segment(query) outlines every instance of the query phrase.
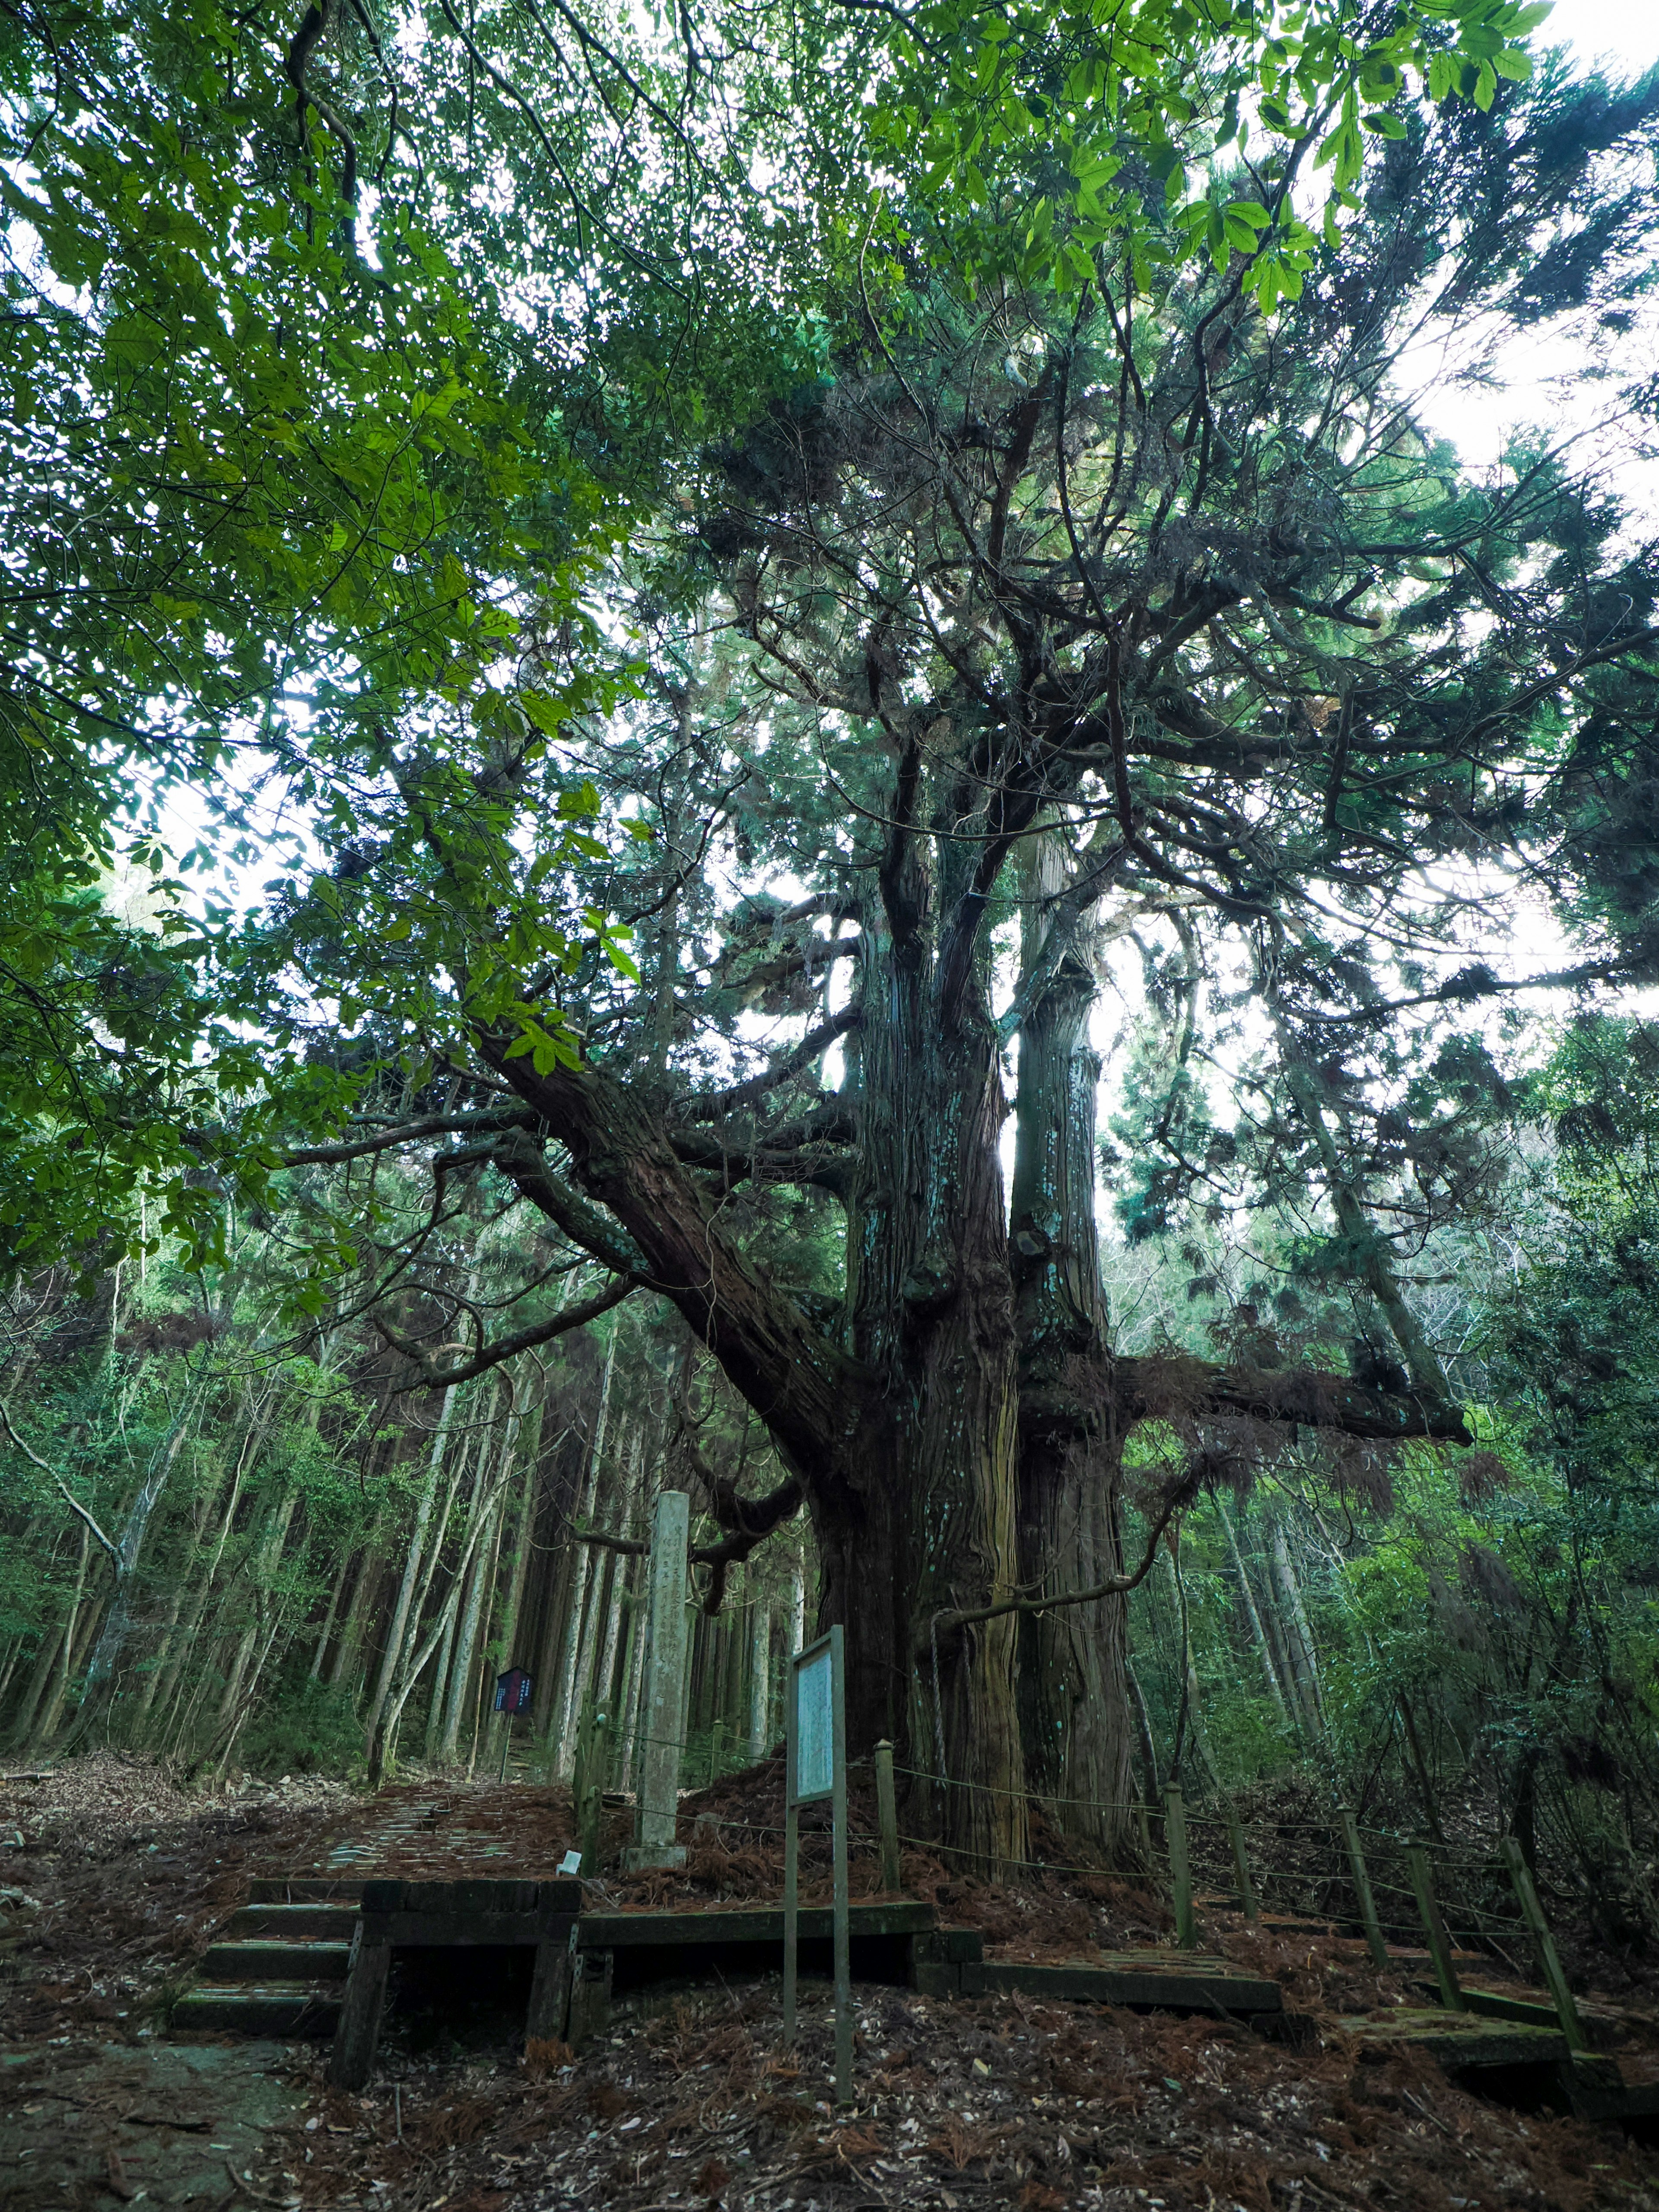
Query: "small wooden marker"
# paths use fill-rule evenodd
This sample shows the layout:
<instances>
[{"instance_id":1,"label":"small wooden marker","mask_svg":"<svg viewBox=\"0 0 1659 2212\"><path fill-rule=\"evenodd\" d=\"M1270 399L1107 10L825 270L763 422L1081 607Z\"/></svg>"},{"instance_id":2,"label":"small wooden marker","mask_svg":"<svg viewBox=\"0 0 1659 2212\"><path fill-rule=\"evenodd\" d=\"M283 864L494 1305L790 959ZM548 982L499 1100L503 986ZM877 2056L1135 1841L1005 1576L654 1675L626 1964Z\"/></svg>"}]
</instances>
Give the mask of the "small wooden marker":
<instances>
[{"instance_id":1,"label":"small wooden marker","mask_svg":"<svg viewBox=\"0 0 1659 2212\"><path fill-rule=\"evenodd\" d=\"M1372 1961L1381 1970L1390 1963L1354 1815L1347 1807L1339 1808L1339 1816L1344 1842L1357 1894L1362 1922Z\"/></svg>"},{"instance_id":2,"label":"small wooden marker","mask_svg":"<svg viewBox=\"0 0 1659 2212\"><path fill-rule=\"evenodd\" d=\"M580 1731L574 1794L581 1874L590 1879L599 1874L604 1802L603 1796L610 1740L610 1721L606 1713L589 1709L583 1716Z\"/></svg>"},{"instance_id":3,"label":"small wooden marker","mask_svg":"<svg viewBox=\"0 0 1659 2212\"><path fill-rule=\"evenodd\" d=\"M1168 1847L1178 1946L1184 1949L1195 1949L1197 1942L1182 1792L1178 1784L1170 1784L1164 1791Z\"/></svg>"},{"instance_id":4,"label":"small wooden marker","mask_svg":"<svg viewBox=\"0 0 1659 2212\"><path fill-rule=\"evenodd\" d=\"M1590 2046L1519 1842L1510 1836L1501 1840L1500 1851L1519 1903L1522 1917L1535 1948L1542 1973L1552 1996L1563 2032L1572 2051L1588 2051Z\"/></svg>"},{"instance_id":5,"label":"small wooden marker","mask_svg":"<svg viewBox=\"0 0 1659 2212\"><path fill-rule=\"evenodd\" d=\"M877 1797L881 1887L884 1892L897 1892L902 1885L894 1771L894 1748L890 1740L882 1740L875 1745L873 1757Z\"/></svg>"},{"instance_id":6,"label":"small wooden marker","mask_svg":"<svg viewBox=\"0 0 1659 2212\"><path fill-rule=\"evenodd\" d=\"M1427 1850L1421 1846L1412 1846L1407 1852L1413 1885L1435 1969L1442 2002L1448 2009L1462 2012L1468 2009L1452 1963L1450 1945L1434 1893Z\"/></svg>"},{"instance_id":7,"label":"small wooden marker","mask_svg":"<svg viewBox=\"0 0 1659 2212\"><path fill-rule=\"evenodd\" d=\"M1258 1907L1253 1887L1243 1826L1235 1806L1229 1799L1226 1807L1226 1819L1239 1887L1242 1911L1247 1922L1253 1923L1259 1919Z\"/></svg>"}]
</instances>

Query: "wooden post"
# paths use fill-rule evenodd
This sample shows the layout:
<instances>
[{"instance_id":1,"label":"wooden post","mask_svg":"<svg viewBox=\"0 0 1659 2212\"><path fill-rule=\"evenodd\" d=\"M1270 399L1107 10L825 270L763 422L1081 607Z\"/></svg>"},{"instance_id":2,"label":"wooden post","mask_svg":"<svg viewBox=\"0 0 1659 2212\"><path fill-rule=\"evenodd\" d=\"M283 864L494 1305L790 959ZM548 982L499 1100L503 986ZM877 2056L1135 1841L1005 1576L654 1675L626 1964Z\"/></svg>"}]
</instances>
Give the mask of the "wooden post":
<instances>
[{"instance_id":1,"label":"wooden post","mask_svg":"<svg viewBox=\"0 0 1659 2212\"><path fill-rule=\"evenodd\" d=\"M1168 1847L1178 1946L1184 1949L1196 1948L1197 1941L1182 1791L1178 1784L1170 1784L1164 1791Z\"/></svg>"},{"instance_id":2,"label":"wooden post","mask_svg":"<svg viewBox=\"0 0 1659 2212\"><path fill-rule=\"evenodd\" d=\"M1443 2003L1449 2009L1463 2012L1467 2008L1453 1966L1450 1945L1434 1893L1427 1850L1420 1845L1409 1848L1407 1856L1412 1881L1434 1966Z\"/></svg>"},{"instance_id":3,"label":"wooden post","mask_svg":"<svg viewBox=\"0 0 1659 2212\"><path fill-rule=\"evenodd\" d=\"M604 1786L610 1741L610 1723L606 1713L590 1711L583 1715L577 1759L575 1802L578 1845L581 1852L581 1875L591 1879L598 1875L603 1820Z\"/></svg>"},{"instance_id":4,"label":"wooden post","mask_svg":"<svg viewBox=\"0 0 1659 2212\"><path fill-rule=\"evenodd\" d=\"M832 1810L833 1848L832 1948L835 1999L835 2098L838 2106L852 2102L853 2026L850 1987L850 1923L848 1863L843 1629L836 1624L826 1635L796 1656L791 1664L786 1713L785 1870L783 1924L783 2041L791 2044L795 2035L797 1996L799 1806L829 1799Z\"/></svg>"},{"instance_id":5,"label":"wooden post","mask_svg":"<svg viewBox=\"0 0 1659 2212\"><path fill-rule=\"evenodd\" d=\"M1246 1840L1242 1821L1233 1803L1228 1799L1226 1806L1226 1818L1239 1887L1242 1911L1247 1922L1255 1923L1259 1916L1251 1877Z\"/></svg>"},{"instance_id":6,"label":"wooden post","mask_svg":"<svg viewBox=\"0 0 1659 2212\"><path fill-rule=\"evenodd\" d=\"M677 1843L678 1795L684 1739L684 1698L687 1641L685 1602L690 1499L685 1492L664 1490L656 1501L649 1568L649 1672L642 1702L636 1844L624 1858L630 1870L684 1865L685 1850Z\"/></svg>"},{"instance_id":7,"label":"wooden post","mask_svg":"<svg viewBox=\"0 0 1659 2212\"><path fill-rule=\"evenodd\" d=\"M1511 1836L1502 1840L1500 1850L1537 1955L1543 1978L1553 2000L1561 2027L1571 2050L1588 2051L1590 2045L1565 1976L1535 1887L1518 1841Z\"/></svg>"},{"instance_id":8,"label":"wooden post","mask_svg":"<svg viewBox=\"0 0 1659 2212\"><path fill-rule=\"evenodd\" d=\"M843 1632L838 1627L832 1631L833 1706L833 1929L832 1949L835 2011L835 2101L842 2106L853 2104L853 2017L850 1983L850 1923L844 1698Z\"/></svg>"},{"instance_id":9,"label":"wooden post","mask_svg":"<svg viewBox=\"0 0 1659 2212\"><path fill-rule=\"evenodd\" d=\"M564 2041L568 2036L573 1974L574 1929L573 1925L546 1933L538 1945L526 2021L526 2041Z\"/></svg>"},{"instance_id":10,"label":"wooden post","mask_svg":"<svg viewBox=\"0 0 1659 2212\"><path fill-rule=\"evenodd\" d=\"M386 2000L391 1947L386 1942L363 1942L361 1922L354 1942L346 1988L326 2074L330 2087L356 2092L368 2084L374 2065Z\"/></svg>"},{"instance_id":11,"label":"wooden post","mask_svg":"<svg viewBox=\"0 0 1659 2212\"><path fill-rule=\"evenodd\" d=\"M894 1771L894 1748L890 1740L878 1741L874 1750L874 1760L879 1842L881 1888L887 1892L897 1892L902 1885Z\"/></svg>"},{"instance_id":12,"label":"wooden post","mask_svg":"<svg viewBox=\"0 0 1659 2212\"><path fill-rule=\"evenodd\" d=\"M614 1954L611 1950L583 1950L575 1953L569 2001L569 2041L574 2047L610 2031Z\"/></svg>"},{"instance_id":13,"label":"wooden post","mask_svg":"<svg viewBox=\"0 0 1659 2212\"><path fill-rule=\"evenodd\" d=\"M798 1888L799 1806L795 1793L796 1752L796 1687L793 1666L787 1682L786 1728L786 1762L781 2017L781 2041L786 2048L793 2045L796 2034L798 1962Z\"/></svg>"},{"instance_id":14,"label":"wooden post","mask_svg":"<svg viewBox=\"0 0 1659 2212\"><path fill-rule=\"evenodd\" d=\"M1357 1894L1363 1926L1372 1961L1380 1969L1387 1968L1389 1960L1354 1816L1349 1808L1343 1807L1338 1809L1343 1839Z\"/></svg>"}]
</instances>

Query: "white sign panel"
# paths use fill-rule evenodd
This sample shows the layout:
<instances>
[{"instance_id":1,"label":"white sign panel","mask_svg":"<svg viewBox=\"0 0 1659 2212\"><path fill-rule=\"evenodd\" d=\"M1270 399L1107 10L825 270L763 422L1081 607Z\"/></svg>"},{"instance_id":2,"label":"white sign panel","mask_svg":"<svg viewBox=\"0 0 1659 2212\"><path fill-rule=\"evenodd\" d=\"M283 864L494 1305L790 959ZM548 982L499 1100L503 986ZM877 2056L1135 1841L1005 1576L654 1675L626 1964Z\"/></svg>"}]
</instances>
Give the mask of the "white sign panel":
<instances>
[{"instance_id":1,"label":"white sign panel","mask_svg":"<svg viewBox=\"0 0 1659 2212\"><path fill-rule=\"evenodd\" d=\"M796 1796L798 1802L830 1796L834 1779L833 1653L827 1643L818 1652L804 1661L795 1670L796 1717Z\"/></svg>"}]
</instances>

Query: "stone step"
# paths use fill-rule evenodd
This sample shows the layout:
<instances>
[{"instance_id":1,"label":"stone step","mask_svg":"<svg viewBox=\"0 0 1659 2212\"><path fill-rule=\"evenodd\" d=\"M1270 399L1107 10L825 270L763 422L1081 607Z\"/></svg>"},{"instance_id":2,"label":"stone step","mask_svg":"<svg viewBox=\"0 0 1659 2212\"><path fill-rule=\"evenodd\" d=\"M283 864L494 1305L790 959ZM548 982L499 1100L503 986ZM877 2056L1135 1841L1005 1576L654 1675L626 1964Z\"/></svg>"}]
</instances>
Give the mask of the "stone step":
<instances>
[{"instance_id":1,"label":"stone step","mask_svg":"<svg viewBox=\"0 0 1659 2212\"><path fill-rule=\"evenodd\" d=\"M364 1881L342 1875L319 1877L264 1877L253 1879L249 1887L250 1904L310 1903L334 1902L354 1906L360 1901Z\"/></svg>"},{"instance_id":2,"label":"stone step","mask_svg":"<svg viewBox=\"0 0 1659 2212\"><path fill-rule=\"evenodd\" d=\"M306 1981L272 1981L262 1984L198 1984L175 2001L169 2019L173 2032L228 2032L258 2037L331 2037L340 2012L341 1996L337 1987L320 1987Z\"/></svg>"},{"instance_id":3,"label":"stone step","mask_svg":"<svg viewBox=\"0 0 1659 2212\"><path fill-rule=\"evenodd\" d=\"M262 1938L252 1941L218 1941L210 1945L201 1963L201 1972L216 1984L296 1980L307 1982L343 1981L349 1965L350 1942L288 1942Z\"/></svg>"},{"instance_id":4,"label":"stone step","mask_svg":"<svg viewBox=\"0 0 1659 2212\"><path fill-rule=\"evenodd\" d=\"M223 1940L275 1939L286 1942L331 1942L349 1943L359 1912L353 1903L252 1904L234 1911L223 1930Z\"/></svg>"}]
</instances>

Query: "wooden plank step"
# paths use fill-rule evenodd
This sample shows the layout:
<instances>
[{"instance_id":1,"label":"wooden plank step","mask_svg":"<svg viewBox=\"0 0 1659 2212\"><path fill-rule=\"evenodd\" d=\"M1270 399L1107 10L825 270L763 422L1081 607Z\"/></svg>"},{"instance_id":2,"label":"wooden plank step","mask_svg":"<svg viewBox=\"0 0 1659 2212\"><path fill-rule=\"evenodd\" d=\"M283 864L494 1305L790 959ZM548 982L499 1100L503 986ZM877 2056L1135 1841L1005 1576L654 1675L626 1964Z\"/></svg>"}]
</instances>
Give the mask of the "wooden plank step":
<instances>
[{"instance_id":1,"label":"wooden plank step","mask_svg":"<svg viewBox=\"0 0 1659 2212\"><path fill-rule=\"evenodd\" d=\"M1655 2123L1659 2123L1659 2081L1628 2083L1624 2079L1617 2059L1604 2055L1576 2053L1562 2075L1574 2116L1593 2123L1618 2123L1632 2126L1645 2140L1653 2137Z\"/></svg>"},{"instance_id":2,"label":"wooden plank step","mask_svg":"<svg viewBox=\"0 0 1659 2212\"><path fill-rule=\"evenodd\" d=\"M198 1984L175 2001L169 2016L169 2027L175 2032L228 2032L252 2036L322 2038L333 2035L342 2004L338 1987L319 1988L303 1982L265 1984Z\"/></svg>"},{"instance_id":3,"label":"wooden plank step","mask_svg":"<svg viewBox=\"0 0 1659 2212\"><path fill-rule=\"evenodd\" d=\"M251 1983L295 1980L312 1982L343 1980L349 1966L350 1942L286 1942L268 1938L248 1941L218 1941L210 1945L201 1963L201 1971L216 1984Z\"/></svg>"},{"instance_id":4,"label":"wooden plank step","mask_svg":"<svg viewBox=\"0 0 1659 2212\"><path fill-rule=\"evenodd\" d=\"M1434 2058L1449 2071L1489 2067L1558 2064L1568 2059L1569 2046L1559 2029L1430 2008L1400 2007L1378 2015L1340 2017L1335 2026L1355 2044L1403 2042Z\"/></svg>"},{"instance_id":5,"label":"wooden plank step","mask_svg":"<svg viewBox=\"0 0 1659 2212\"><path fill-rule=\"evenodd\" d=\"M782 1943L783 1914L781 1906L681 1911L583 1912L576 1923L576 1946L579 1950L609 1950L636 1947L666 1948ZM869 1936L898 1936L932 1933L938 1926L937 1907L915 1900L850 1905L848 1930L854 1940ZM829 1940L832 1933L832 1911L827 1905L799 1909L797 1931L801 1941Z\"/></svg>"},{"instance_id":6,"label":"wooden plank step","mask_svg":"<svg viewBox=\"0 0 1659 2212\"><path fill-rule=\"evenodd\" d=\"M362 1885L362 1905L365 1913L412 1913L462 1917L471 1915L520 1915L544 1911L577 1913L582 1908L583 1884L573 1880L467 1878L453 1880L369 1880Z\"/></svg>"},{"instance_id":7,"label":"wooden plank step","mask_svg":"<svg viewBox=\"0 0 1659 2212\"><path fill-rule=\"evenodd\" d=\"M1278 2013L1283 2009L1283 1994L1278 1983L1239 1973L1224 1960L1190 1958L1166 1953L1158 1960L1115 1960L1102 1966L1085 1963L1048 1965L998 1960L964 1963L959 1969L961 1993L965 1996L1022 1993L1133 2008L1240 2015Z\"/></svg>"},{"instance_id":8,"label":"wooden plank step","mask_svg":"<svg viewBox=\"0 0 1659 2212\"><path fill-rule=\"evenodd\" d=\"M276 1939L286 1942L320 1941L349 1943L358 1918L358 1908L354 1902L336 1903L255 1904L244 1906L233 1913L223 1931L224 1940Z\"/></svg>"},{"instance_id":9,"label":"wooden plank step","mask_svg":"<svg viewBox=\"0 0 1659 2212\"><path fill-rule=\"evenodd\" d=\"M356 1905L361 1899L364 1880L341 1875L307 1877L271 1876L254 1878L249 1887L249 1903L270 1904L334 1901Z\"/></svg>"},{"instance_id":10,"label":"wooden plank step","mask_svg":"<svg viewBox=\"0 0 1659 2212\"><path fill-rule=\"evenodd\" d=\"M1479 2015L1550 2027L1560 2026L1553 2000L1545 1992L1523 1986L1504 1990L1484 1988L1463 1983L1462 1986L1467 2008ZM1576 2000L1580 2021L1595 2050L1611 2050L1629 2031L1628 2021L1617 2009L1579 1997Z\"/></svg>"}]
</instances>

